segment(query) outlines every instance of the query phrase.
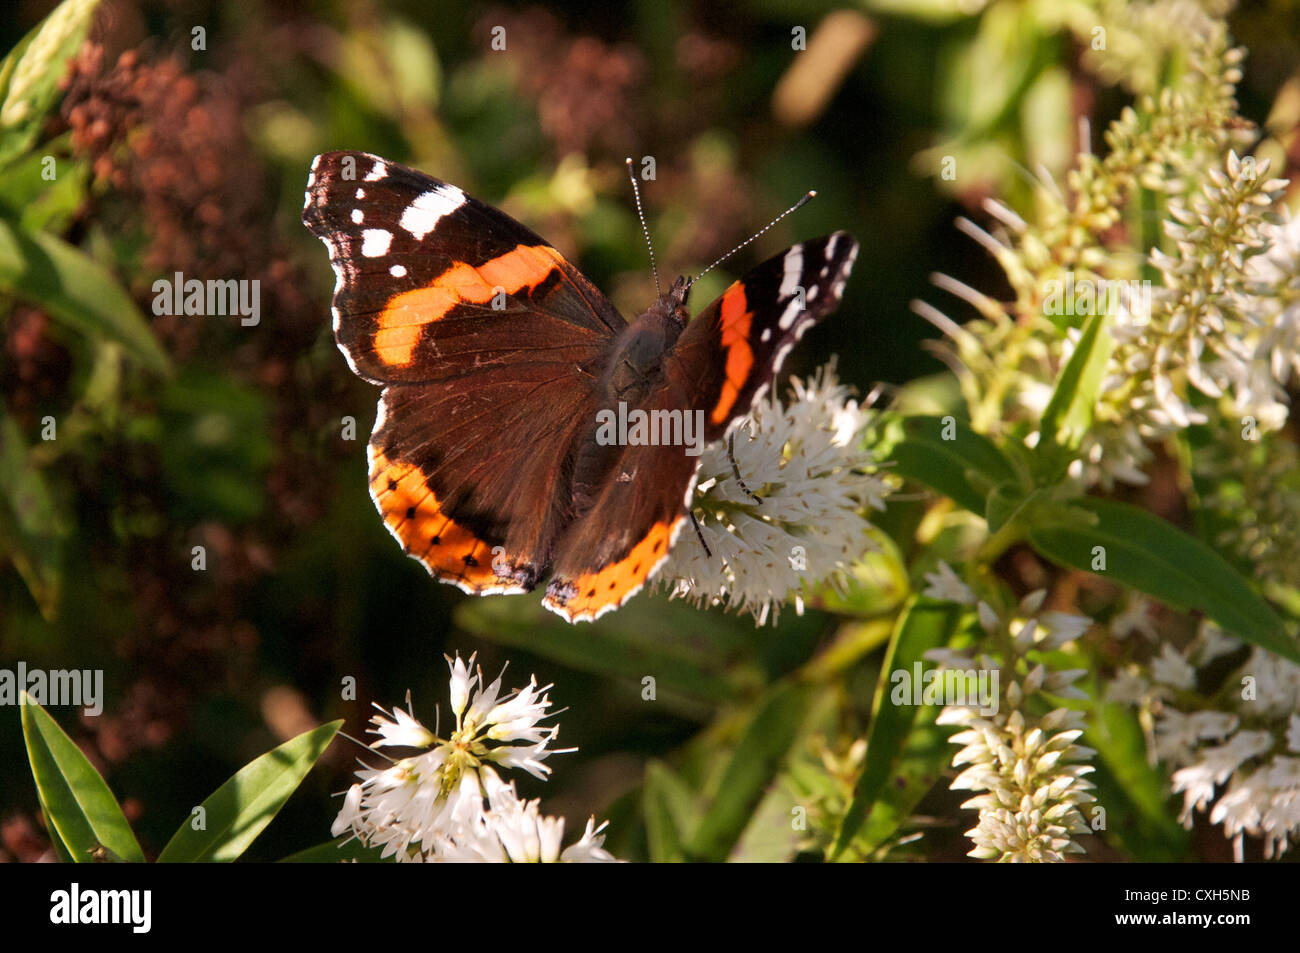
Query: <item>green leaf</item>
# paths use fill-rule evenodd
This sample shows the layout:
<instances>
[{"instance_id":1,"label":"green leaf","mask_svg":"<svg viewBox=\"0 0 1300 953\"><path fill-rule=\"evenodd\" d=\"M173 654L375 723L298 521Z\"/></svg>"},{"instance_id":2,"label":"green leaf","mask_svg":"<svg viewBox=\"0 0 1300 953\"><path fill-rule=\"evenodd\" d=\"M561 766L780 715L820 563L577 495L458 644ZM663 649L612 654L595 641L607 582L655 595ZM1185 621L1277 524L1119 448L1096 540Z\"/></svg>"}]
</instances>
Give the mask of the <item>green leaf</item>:
<instances>
[{"instance_id":1,"label":"green leaf","mask_svg":"<svg viewBox=\"0 0 1300 953\"><path fill-rule=\"evenodd\" d=\"M28 448L16 423L0 407L0 520L0 554L12 559L44 617L51 620L56 612L61 585L63 548L70 531L71 522L48 487L43 472L32 464Z\"/></svg>"},{"instance_id":2,"label":"green leaf","mask_svg":"<svg viewBox=\"0 0 1300 953\"><path fill-rule=\"evenodd\" d=\"M894 540L884 532L871 532L873 547L853 561L841 583L826 581L804 601L813 608L866 619L895 614L911 589L902 556Z\"/></svg>"},{"instance_id":3,"label":"green leaf","mask_svg":"<svg viewBox=\"0 0 1300 953\"><path fill-rule=\"evenodd\" d=\"M1024 93L1042 68L1051 48L1037 17L1027 16L1013 5L994 4L987 8L976 24L974 35L962 46L953 75L939 85L945 92L941 99L945 117L953 127L961 129L966 136L984 136L1005 125L1022 101Z\"/></svg>"},{"instance_id":4,"label":"green leaf","mask_svg":"<svg viewBox=\"0 0 1300 953\"><path fill-rule=\"evenodd\" d=\"M27 751L40 802L55 833L75 861L82 863L94 862L95 852L102 847L118 857L132 862L144 862L144 854L108 785L81 751L51 716L24 691L21 700L21 718Z\"/></svg>"},{"instance_id":5,"label":"green leaf","mask_svg":"<svg viewBox=\"0 0 1300 953\"><path fill-rule=\"evenodd\" d=\"M1050 560L1092 573L1095 559L1105 558L1105 569L1096 572L1156 598L1173 607L1204 612L1229 633L1300 664L1300 647L1268 604L1252 587L1250 581L1219 555L1214 549L1147 511L1126 503L1085 497L1072 503L1072 509L1092 517L1093 521L1056 522L1052 509L1041 509L1038 523L1029 525L1027 535L1031 544Z\"/></svg>"},{"instance_id":6,"label":"green leaf","mask_svg":"<svg viewBox=\"0 0 1300 953\"><path fill-rule=\"evenodd\" d=\"M1124 705L1098 702L1095 707L1086 737L1087 743L1099 752L1093 763L1095 770L1088 778L1097 786L1098 804L1106 809L1106 836L1118 842L1139 862L1165 863L1185 860L1189 848L1190 834L1170 813L1168 780L1163 771L1148 764L1145 738L1135 713ZM1104 688L1094 679L1092 698L1100 698ZM1082 810L1086 820L1092 821L1091 808Z\"/></svg>"},{"instance_id":7,"label":"green leaf","mask_svg":"<svg viewBox=\"0 0 1300 953\"><path fill-rule=\"evenodd\" d=\"M893 704L890 700L892 673L903 670L911 678L924 653L947 644L960 623L964 610L958 605L939 602L916 596L901 616L883 662L873 704L866 758L854 792L853 800L845 816L831 853L832 858L839 856L853 840L869 817L898 762L920 712L919 706Z\"/></svg>"},{"instance_id":8,"label":"green leaf","mask_svg":"<svg viewBox=\"0 0 1300 953\"><path fill-rule=\"evenodd\" d=\"M169 361L138 308L109 272L78 248L46 233L28 232L11 220L0 218L0 290L42 306L54 317L81 333L119 343L127 356L160 373L169 372Z\"/></svg>"},{"instance_id":9,"label":"green leaf","mask_svg":"<svg viewBox=\"0 0 1300 953\"><path fill-rule=\"evenodd\" d=\"M726 646L734 630L729 626L745 623L733 617L718 620L682 602L644 595L593 625L575 627L539 607L535 596L464 601L457 609L456 620L461 628L503 645L524 649L582 671L624 678L637 683L648 673L655 676L659 701L685 714L706 715L709 705L736 699L737 688L724 672L729 662Z\"/></svg>"},{"instance_id":10,"label":"green leaf","mask_svg":"<svg viewBox=\"0 0 1300 953\"><path fill-rule=\"evenodd\" d=\"M60 862L65 863L74 863L75 861L57 831L42 801L41 802L41 813L46 829L51 835L51 844Z\"/></svg>"},{"instance_id":11,"label":"green leaf","mask_svg":"<svg viewBox=\"0 0 1300 953\"><path fill-rule=\"evenodd\" d=\"M921 801L939 782L955 753L955 749L949 742L953 728L934 724L941 709L934 706L924 706L916 713L916 718L890 773L890 783L883 788L854 840L849 843L841 859L847 860L852 853L867 858L897 836L902 828L912 820Z\"/></svg>"},{"instance_id":12,"label":"green leaf","mask_svg":"<svg viewBox=\"0 0 1300 953\"><path fill-rule=\"evenodd\" d=\"M984 516L990 533L995 533L1006 525L1011 519L1024 505L1028 498L1020 487L1010 484L1004 484L991 491L986 499Z\"/></svg>"},{"instance_id":13,"label":"green leaf","mask_svg":"<svg viewBox=\"0 0 1300 953\"><path fill-rule=\"evenodd\" d=\"M158 857L159 862L227 862L237 859L275 816L335 737L344 721L338 720L304 733L255 759L235 774L202 803L206 829L195 830L189 818L176 832Z\"/></svg>"},{"instance_id":14,"label":"green leaf","mask_svg":"<svg viewBox=\"0 0 1300 953\"><path fill-rule=\"evenodd\" d=\"M383 863L390 862L382 859L382 847L368 847L355 838L348 839L344 844L344 839L340 837L297 852L281 859L278 863L345 863L349 862L368 863Z\"/></svg>"},{"instance_id":15,"label":"green leaf","mask_svg":"<svg viewBox=\"0 0 1300 953\"><path fill-rule=\"evenodd\" d=\"M84 159L67 157L70 147L70 132L47 144L49 153L29 152L4 167L0 167L0 208L10 221L17 221L29 232L45 231L60 234L64 232L86 200L90 164ZM56 160L52 168L55 176L52 180L46 177L50 165L47 160Z\"/></svg>"},{"instance_id":16,"label":"green leaf","mask_svg":"<svg viewBox=\"0 0 1300 953\"><path fill-rule=\"evenodd\" d=\"M694 826L696 818L695 795L688 785L663 762L653 761L646 766L642 803L647 834L649 861L654 862L679 862L685 859L683 843Z\"/></svg>"},{"instance_id":17,"label":"green leaf","mask_svg":"<svg viewBox=\"0 0 1300 953\"><path fill-rule=\"evenodd\" d=\"M59 96L58 85L66 71L66 63L77 52L85 37L99 0L65 0L19 42L0 63L0 166L24 152L35 142L45 115Z\"/></svg>"},{"instance_id":18,"label":"green leaf","mask_svg":"<svg viewBox=\"0 0 1300 953\"><path fill-rule=\"evenodd\" d=\"M961 506L979 515L984 516L986 496L996 485L1018 482L1015 467L990 439L972 430L968 421L954 419L945 426L945 417L909 417L902 420L905 436L894 445L889 457L901 475L915 480L948 496Z\"/></svg>"},{"instance_id":19,"label":"green leaf","mask_svg":"<svg viewBox=\"0 0 1300 953\"><path fill-rule=\"evenodd\" d=\"M813 698L813 686L785 684L772 688L762 701L722 774L715 793L689 844L687 856L695 860L720 862L725 860L742 835L754 812L800 735L800 729Z\"/></svg>"},{"instance_id":20,"label":"green leaf","mask_svg":"<svg viewBox=\"0 0 1300 953\"><path fill-rule=\"evenodd\" d=\"M1105 326L1106 314L1096 313L1087 320L1075 349L1060 374L1055 388L1042 417L1039 446L1041 454L1059 447L1069 451L1076 450L1092 423L1096 401L1113 346L1113 340Z\"/></svg>"}]
</instances>

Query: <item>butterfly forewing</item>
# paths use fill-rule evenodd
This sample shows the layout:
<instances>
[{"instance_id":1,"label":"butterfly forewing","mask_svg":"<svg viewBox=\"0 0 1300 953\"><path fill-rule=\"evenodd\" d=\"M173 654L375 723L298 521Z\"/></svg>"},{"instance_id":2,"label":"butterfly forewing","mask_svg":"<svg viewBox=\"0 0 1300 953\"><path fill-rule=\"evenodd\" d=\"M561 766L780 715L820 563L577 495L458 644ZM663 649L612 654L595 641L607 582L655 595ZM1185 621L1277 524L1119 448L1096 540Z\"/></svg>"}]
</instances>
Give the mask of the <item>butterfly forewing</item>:
<instances>
[{"instance_id":1,"label":"butterfly forewing","mask_svg":"<svg viewBox=\"0 0 1300 953\"><path fill-rule=\"evenodd\" d=\"M565 365L592 361L602 355L607 339L627 324L604 296L579 271L535 233L498 210L420 172L365 153L337 152L318 156L309 177L303 221L326 245L337 278L332 310L336 340L356 373L376 383L424 382L457 378L484 362L514 365L521 361Z\"/></svg>"},{"instance_id":2,"label":"butterfly forewing","mask_svg":"<svg viewBox=\"0 0 1300 953\"><path fill-rule=\"evenodd\" d=\"M847 232L837 232L824 237L797 244L755 267L691 320L668 360L680 364L684 377L698 381L698 398L706 411L707 439L718 440L733 422L744 416L773 382L787 354L807 330L837 308L860 246Z\"/></svg>"},{"instance_id":3,"label":"butterfly forewing","mask_svg":"<svg viewBox=\"0 0 1300 953\"><path fill-rule=\"evenodd\" d=\"M385 386L369 448L371 493L389 531L435 576L473 594L531 589L548 566L559 529L569 518L563 488L574 439L593 412L596 368L624 320L592 284L537 235L503 213L430 176L365 153L339 152L318 156L309 177L303 220L326 245L337 277L332 309L337 342L356 374Z\"/></svg>"}]
</instances>

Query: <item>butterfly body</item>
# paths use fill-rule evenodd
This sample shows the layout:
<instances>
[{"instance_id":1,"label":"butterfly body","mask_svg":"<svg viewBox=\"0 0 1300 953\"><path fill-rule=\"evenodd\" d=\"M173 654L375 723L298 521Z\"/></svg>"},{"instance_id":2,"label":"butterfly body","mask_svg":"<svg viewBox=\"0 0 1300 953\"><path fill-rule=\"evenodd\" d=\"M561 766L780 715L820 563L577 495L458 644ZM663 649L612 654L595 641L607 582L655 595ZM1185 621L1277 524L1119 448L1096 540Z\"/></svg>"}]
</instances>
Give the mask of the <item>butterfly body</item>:
<instances>
[{"instance_id":1,"label":"butterfly body","mask_svg":"<svg viewBox=\"0 0 1300 953\"><path fill-rule=\"evenodd\" d=\"M543 603L571 621L588 620L619 606L654 575L682 527L700 459L683 440L698 428L698 440L719 440L771 383L782 359L803 332L837 305L858 247L845 232L797 245L753 270L692 319L686 306L690 285L681 277L640 316L629 323L582 273L525 226L446 183L366 153L338 152L317 156L308 181L303 223L326 244L337 279L332 310L336 340L354 373L384 387L368 451L371 493L390 533L437 578L475 594L527 592L550 577ZM611 442L610 415L638 422Z\"/></svg>"}]
</instances>

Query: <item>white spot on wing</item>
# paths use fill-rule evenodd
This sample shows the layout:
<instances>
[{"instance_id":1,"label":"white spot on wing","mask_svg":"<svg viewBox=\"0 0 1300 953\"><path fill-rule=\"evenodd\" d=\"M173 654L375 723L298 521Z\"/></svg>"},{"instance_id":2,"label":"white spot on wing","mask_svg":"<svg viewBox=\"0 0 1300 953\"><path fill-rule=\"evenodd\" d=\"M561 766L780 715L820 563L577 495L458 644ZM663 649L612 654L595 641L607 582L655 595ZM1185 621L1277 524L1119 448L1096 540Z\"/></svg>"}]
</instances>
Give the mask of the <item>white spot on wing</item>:
<instances>
[{"instance_id":1,"label":"white spot on wing","mask_svg":"<svg viewBox=\"0 0 1300 953\"><path fill-rule=\"evenodd\" d=\"M419 196L403 211L399 224L415 238L421 240L436 228L440 220L463 205L466 197L462 191L454 186L442 185Z\"/></svg>"},{"instance_id":2,"label":"white spot on wing","mask_svg":"<svg viewBox=\"0 0 1300 953\"><path fill-rule=\"evenodd\" d=\"M391 266L389 270L391 276L400 278L406 276L408 270L402 265L396 264Z\"/></svg>"},{"instance_id":3,"label":"white spot on wing","mask_svg":"<svg viewBox=\"0 0 1300 953\"><path fill-rule=\"evenodd\" d=\"M794 341L788 341L781 347L777 351L772 364L773 369L778 370L781 366L794 345ZM757 394L754 401L757 402Z\"/></svg>"},{"instance_id":4,"label":"white spot on wing","mask_svg":"<svg viewBox=\"0 0 1300 953\"><path fill-rule=\"evenodd\" d=\"M363 242L361 250L362 257L375 258L387 254L393 237L391 233L382 229L367 229L362 232Z\"/></svg>"},{"instance_id":5,"label":"white spot on wing","mask_svg":"<svg viewBox=\"0 0 1300 953\"><path fill-rule=\"evenodd\" d=\"M795 245L790 248L785 255L783 265L784 271L782 281L778 291L779 297L784 298L794 295L798 287L803 268L803 245Z\"/></svg>"},{"instance_id":6,"label":"white spot on wing","mask_svg":"<svg viewBox=\"0 0 1300 953\"><path fill-rule=\"evenodd\" d=\"M370 172L364 177L363 181L379 181L387 175L387 166L381 161L376 161Z\"/></svg>"},{"instance_id":7,"label":"white spot on wing","mask_svg":"<svg viewBox=\"0 0 1300 953\"><path fill-rule=\"evenodd\" d=\"M353 209L351 213L351 219L354 224L361 224L364 218L364 213L359 209Z\"/></svg>"}]
</instances>

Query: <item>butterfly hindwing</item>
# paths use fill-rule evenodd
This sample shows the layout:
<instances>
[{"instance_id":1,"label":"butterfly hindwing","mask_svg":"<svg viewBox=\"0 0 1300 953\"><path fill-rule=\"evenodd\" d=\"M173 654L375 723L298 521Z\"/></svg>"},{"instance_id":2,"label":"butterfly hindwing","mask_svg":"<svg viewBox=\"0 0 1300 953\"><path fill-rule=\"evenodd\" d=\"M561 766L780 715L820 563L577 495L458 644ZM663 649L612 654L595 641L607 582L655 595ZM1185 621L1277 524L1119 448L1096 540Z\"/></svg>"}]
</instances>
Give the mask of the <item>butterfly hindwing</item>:
<instances>
[{"instance_id":1,"label":"butterfly hindwing","mask_svg":"<svg viewBox=\"0 0 1300 953\"><path fill-rule=\"evenodd\" d=\"M616 608L642 588L667 558L668 552L688 519L686 507L701 458L688 454L685 445L634 445L621 448L595 499L564 532L557 545L557 555L543 604L572 621L592 620ZM688 392L679 380L667 379L642 409L649 412L682 410Z\"/></svg>"},{"instance_id":2,"label":"butterfly hindwing","mask_svg":"<svg viewBox=\"0 0 1300 953\"><path fill-rule=\"evenodd\" d=\"M371 494L388 528L410 556L419 560L435 577L475 594L530 591L548 567L556 537L569 519L567 501L555 490L564 473L574 440L589 414L587 396L565 379L484 374L471 396L438 384L385 387L369 451Z\"/></svg>"}]
</instances>

